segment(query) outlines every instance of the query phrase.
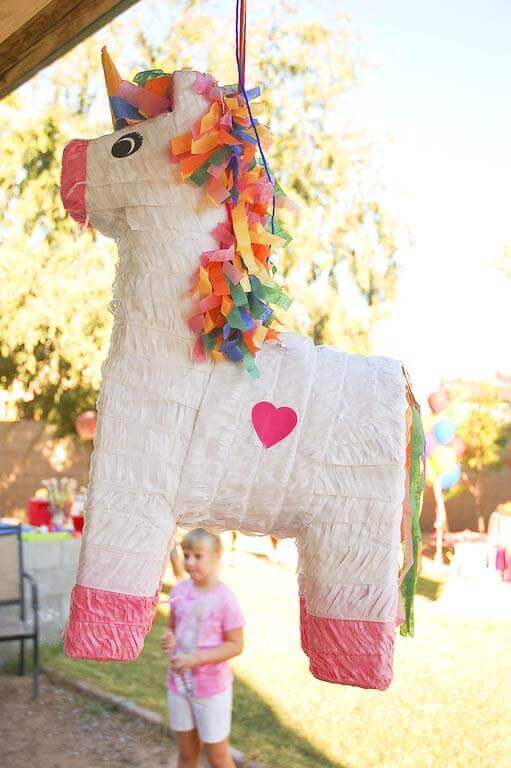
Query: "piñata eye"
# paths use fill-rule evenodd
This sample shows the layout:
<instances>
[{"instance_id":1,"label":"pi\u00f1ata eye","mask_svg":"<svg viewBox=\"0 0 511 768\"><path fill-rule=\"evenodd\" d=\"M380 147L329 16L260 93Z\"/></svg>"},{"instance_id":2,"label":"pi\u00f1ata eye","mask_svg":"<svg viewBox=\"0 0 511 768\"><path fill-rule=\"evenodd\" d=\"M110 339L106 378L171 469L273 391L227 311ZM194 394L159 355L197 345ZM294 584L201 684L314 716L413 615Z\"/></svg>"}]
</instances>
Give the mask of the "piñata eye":
<instances>
[{"instance_id":1,"label":"pi\u00f1ata eye","mask_svg":"<svg viewBox=\"0 0 511 768\"><path fill-rule=\"evenodd\" d=\"M131 132L124 135L115 142L111 149L112 156L118 158L124 158L133 154L142 146L143 140L141 134L137 132Z\"/></svg>"}]
</instances>

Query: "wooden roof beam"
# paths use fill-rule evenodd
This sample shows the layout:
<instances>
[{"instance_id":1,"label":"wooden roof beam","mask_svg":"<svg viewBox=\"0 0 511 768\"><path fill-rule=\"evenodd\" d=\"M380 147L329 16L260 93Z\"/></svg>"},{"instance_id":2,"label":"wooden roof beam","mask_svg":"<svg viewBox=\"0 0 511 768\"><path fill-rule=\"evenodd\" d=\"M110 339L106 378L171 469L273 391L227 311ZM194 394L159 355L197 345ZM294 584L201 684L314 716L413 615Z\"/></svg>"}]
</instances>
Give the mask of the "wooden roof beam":
<instances>
[{"instance_id":1,"label":"wooden roof beam","mask_svg":"<svg viewBox=\"0 0 511 768\"><path fill-rule=\"evenodd\" d=\"M136 0L0 0L0 100L94 32L99 29L136 2Z\"/></svg>"}]
</instances>

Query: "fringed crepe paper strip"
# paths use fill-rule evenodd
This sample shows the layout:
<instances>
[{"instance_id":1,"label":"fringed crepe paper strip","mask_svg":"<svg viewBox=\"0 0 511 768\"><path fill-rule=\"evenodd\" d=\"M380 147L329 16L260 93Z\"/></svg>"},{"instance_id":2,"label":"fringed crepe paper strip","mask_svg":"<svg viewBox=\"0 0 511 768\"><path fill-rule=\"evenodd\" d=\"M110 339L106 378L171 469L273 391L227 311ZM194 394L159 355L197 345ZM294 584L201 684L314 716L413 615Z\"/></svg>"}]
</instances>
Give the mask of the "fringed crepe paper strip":
<instances>
[{"instance_id":1,"label":"fringed crepe paper strip","mask_svg":"<svg viewBox=\"0 0 511 768\"><path fill-rule=\"evenodd\" d=\"M425 438L419 408L413 401L410 405L411 413L411 421L407 454L407 464L409 468L407 475L408 486L407 491L409 500L408 507L408 512L410 516L409 526L404 535L410 537L412 549L408 570L402 574L401 592L403 596L405 619L400 628L401 636L414 636L414 601L417 581L421 539L420 520L425 480Z\"/></svg>"},{"instance_id":2,"label":"fringed crepe paper strip","mask_svg":"<svg viewBox=\"0 0 511 768\"><path fill-rule=\"evenodd\" d=\"M221 89L211 76L199 75L192 88L211 103L209 110L197 120L190 131L173 139L170 146L172 159L180 165L181 177L203 188L208 202L216 206L226 205L228 221L216 227L213 233L218 249L201 253L201 263L195 274L192 295L197 298L197 312L189 320L189 327L201 335L193 351L197 359L202 359L205 349L216 362L228 359L234 362L242 361L247 372L254 377L260 374L253 360L264 342L277 340L278 334L270 327L274 319L272 306L287 309L291 302L274 280L270 256L271 247L283 246L292 239L280 226L276 235L273 208L274 193L278 206L286 205L283 191L268 179L264 167L256 162L258 139L266 149L271 144L267 128L253 120L254 104L250 115L247 102L260 96L260 88L254 88L244 96L235 92L235 85Z\"/></svg>"},{"instance_id":3,"label":"fringed crepe paper strip","mask_svg":"<svg viewBox=\"0 0 511 768\"><path fill-rule=\"evenodd\" d=\"M321 680L383 690L391 682L395 627L406 619L411 632L411 605L417 556L421 431L413 397L400 363L389 358L352 355L273 328L274 310L290 304L276 280L270 254L290 239L275 218L281 206L288 204L263 155L270 142L268 131L257 122L257 90L219 86L211 76L189 71L139 73L132 84L122 79L104 49L103 60L115 132L90 141L76 140L65 147L61 197L70 214L116 240L119 254L112 304L114 322L109 353L104 366L79 568L64 639L64 651L73 658L126 661L138 657L151 623L176 524L295 538L298 546L301 638L313 674ZM404 611L400 600L400 581L405 595ZM402 541L406 557L400 574Z\"/></svg>"}]
</instances>

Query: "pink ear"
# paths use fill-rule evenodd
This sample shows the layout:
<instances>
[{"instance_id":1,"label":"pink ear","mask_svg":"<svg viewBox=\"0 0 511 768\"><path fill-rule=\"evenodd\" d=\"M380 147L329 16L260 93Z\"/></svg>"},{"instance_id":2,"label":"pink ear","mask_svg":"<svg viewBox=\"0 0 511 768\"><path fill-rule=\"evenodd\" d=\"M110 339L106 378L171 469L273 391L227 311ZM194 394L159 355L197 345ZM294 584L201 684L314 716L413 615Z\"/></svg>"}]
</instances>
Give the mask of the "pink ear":
<instances>
[{"instance_id":1,"label":"pink ear","mask_svg":"<svg viewBox=\"0 0 511 768\"><path fill-rule=\"evenodd\" d=\"M74 220L83 225L86 221L86 184L87 164L86 164L88 140L74 139L65 146L63 154L61 178L61 197L64 207Z\"/></svg>"}]
</instances>

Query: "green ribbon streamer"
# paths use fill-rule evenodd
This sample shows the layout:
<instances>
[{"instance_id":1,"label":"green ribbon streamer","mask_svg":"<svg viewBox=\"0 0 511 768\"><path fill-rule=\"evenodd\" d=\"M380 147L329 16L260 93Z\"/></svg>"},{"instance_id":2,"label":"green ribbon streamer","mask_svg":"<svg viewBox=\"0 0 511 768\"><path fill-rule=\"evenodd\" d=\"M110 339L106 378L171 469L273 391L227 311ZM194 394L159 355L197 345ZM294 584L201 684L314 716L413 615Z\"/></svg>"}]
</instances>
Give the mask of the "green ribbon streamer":
<instances>
[{"instance_id":1,"label":"green ribbon streamer","mask_svg":"<svg viewBox=\"0 0 511 768\"><path fill-rule=\"evenodd\" d=\"M137 86L144 87L147 82L155 78L161 77L166 75L167 73L160 69L155 69L153 70L148 70L137 73L134 78L133 81Z\"/></svg>"},{"instance_id":2,"label":"green ribbon streamer","mask_svg":"<svg viewBox=\"0 0 511 768\"><path fill-rule=\"evenodd\" d=\"M196 186L203 186L206 181L211 178L208 170L211 165L219 165L230 155L232 151L231 147L222 147L214 152L211 157L192 174L191 174L190 179L194 182Z\"/></svg>"},{"instance_id":3,"label":"green ribbon streamer","mask_svg":"<svg viewBox=\"0 0 511 768\"><path fill-rule=\"evenodd\" d=\"M230 295L236 307L244 307L248 305L249 301L247 295L240 284L234 284L227 278L228 285L229 287Z\"/></svg>"},{"instance_id":4,"label":"green ribbon streamer","mask_svg":"<svg viewBox=\"0 0 511 768\"><path fill-rule=\"evenodd\" d=\"M421 539L420 518L423 496L425 476L424 469L424 452L425 438L419 408L416 404L412 409L411 442L411 459L409 484L412 541L413 555L413 563L402 582L401 591L404 602L405 620L400 629L400 635L405 636L414 636L414 600L416 591L418 558Z\"/></svg>"},{"instance_id":5,"label":"green ribbon streamer","mask_svg":"<svg viewBox=\"0 0 511 768\"><path fill-rule=\"evenodd\" d=\"M204 346L207 351L211 351L215 346L217 336L218 338L219 331L216 329L207 334L202 334L202 338Z\"/></svg>"},{"instance_id":6,"label":"green ribbon streamer","mask_svg":"<svg viewBox=\"0 0 511 768\"><path fill-rule=\"evenodd\" d=\"M253 278L253 291L257 297L261 300L279 307L283 309L288 309L292 302L292 301L283 291L280 287L275 284L269 286L264 284L256 278Z\"/></svg>"},{"instance_id":7,"label":"green ribbon streamer","mask_svg":"<svg viewBox=\"0 0 511 768\"><path fill-rule=\"evenodd\" d=\"M275 177L274 186L274 190L276 197L284 197L286 196L284 191L278 179L276 178Z\"/></svg>"},{"instance_id":8,"label":"green ribbon streamer","mask_svg":"<svg viewBox=\"0 0 511 768\"><path fill-rule=\"evenodd\" d=\"M208 179L210 177L208 173L209 161L208 162L199 167L190 177L196 186L203 186Z\"/></svg>"},{"instance_id":9,"label":"green ribbon streamer","mask_svg":"<svg viewBox=\"0 0 511 768\"><path fill-rule=\"evenodd\" d=\"M260 320L267 311L267 305L263 303L255 296L253 292L249 292L248 297L251 314L255 319Z\"/></svg>"},{"instance_id":10,"label":"green ribbon streamer","mask_svg":"<svg viewBox=\"0 0 511 768\"><path fill-rule=\"evenodd\" d=\"M260 372L255 362L254 356L247 346L243 339L240 343L240 348L243 353L243 363L244 367L247 372L252 378L256 379L260 377Z\"/></svg>"},{"instance_id":11,"label":"green ribbon streamer","mask_svg":"<svg viewBox=\"0 0 511 768\"><path fill-rule=\"evenodd\" d=\"M288 245L292 241L292 237L281 225L278 220L275 220L274 225L274 234L279 237L283 238L285 241L284 245Z\"/></svg>"},{"instance_id":12,"label":"green ribbon streamer","mask_svg":"<svg viewBox=\"0 0 511 768\"><path fill-rule=\"evenodd\" d=\"M244 320L238 308L237 307L233 307L227 317L227 321L230 327L242 331L247 331L247 324Z\"/></svg>"}]
</instances>

